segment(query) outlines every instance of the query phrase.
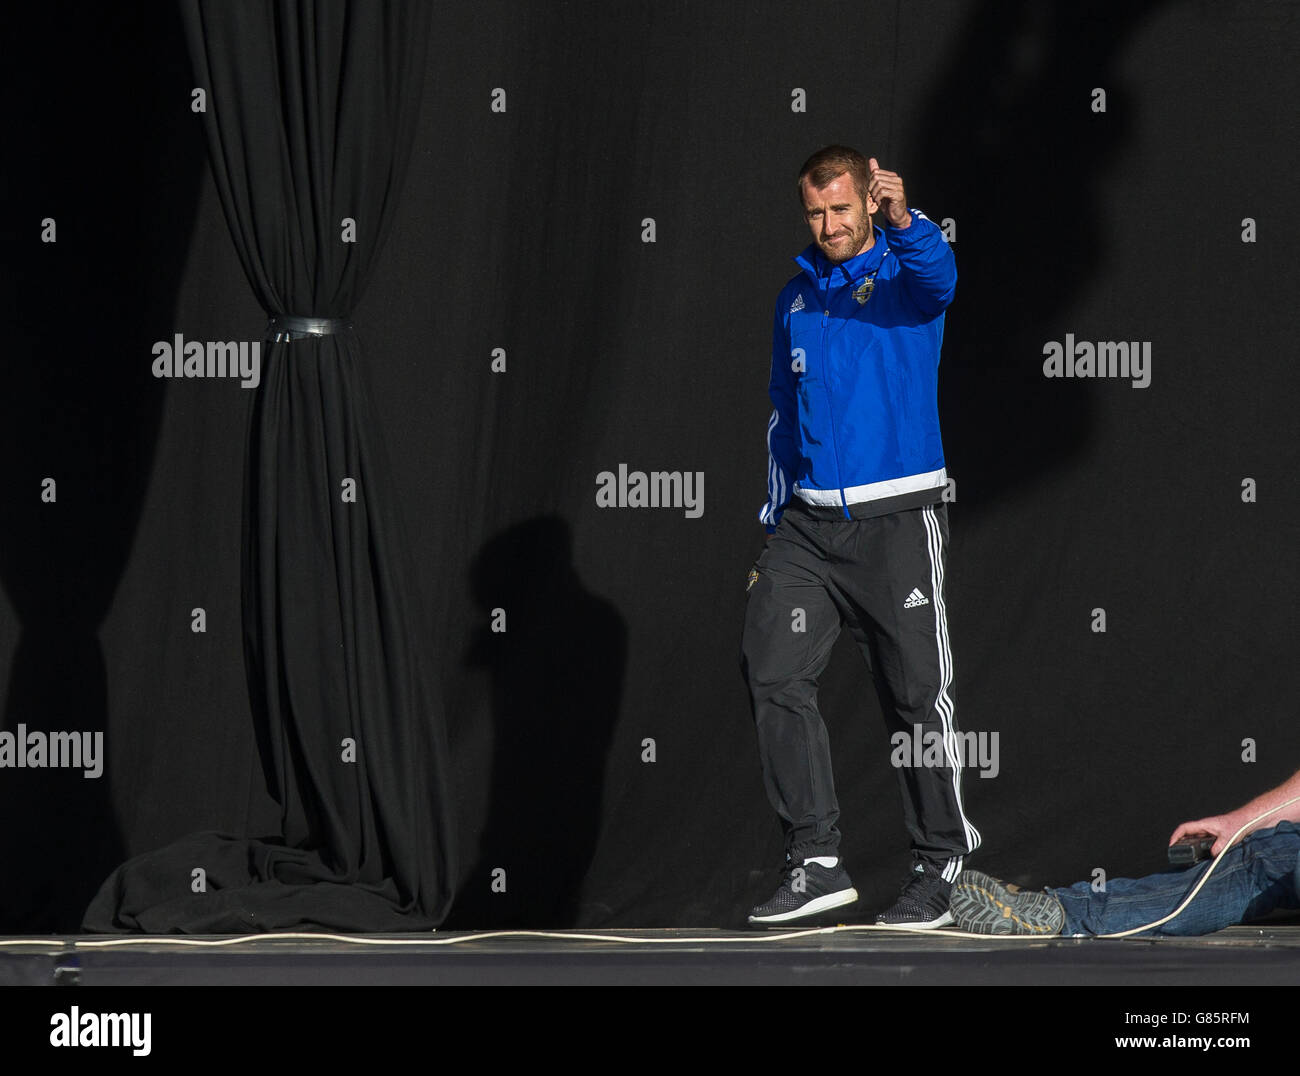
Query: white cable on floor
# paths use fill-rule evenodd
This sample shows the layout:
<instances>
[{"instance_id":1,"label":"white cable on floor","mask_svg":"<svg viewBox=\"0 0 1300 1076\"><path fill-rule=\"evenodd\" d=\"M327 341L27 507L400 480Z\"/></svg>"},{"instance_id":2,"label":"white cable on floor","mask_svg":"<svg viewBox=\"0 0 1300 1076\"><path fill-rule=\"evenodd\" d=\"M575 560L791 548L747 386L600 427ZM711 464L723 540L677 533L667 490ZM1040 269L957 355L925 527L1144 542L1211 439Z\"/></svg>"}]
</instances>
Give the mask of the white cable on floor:
<instances>
[{"instance_id":1,"label":"white cable on floor","mask_svg":"<svg viewBox=\"0 0 1300 1076\"><path fill-rule=\"evenodd\" d=\"M480 940L519 937L553 938L569 941L593 941L632 944L668 944L697 946L780 941L852 930L906 931L936 935L937 931L867 925L841 925L832 927L809 928L783 933L748 933L730 937L650 938L562 931L520 930L489 931L443 938L386 938L311 932L270 932L215 939L180 938L171 936L150 936L95 940L0 939L0 946L45 945L79 951L89 949L142 945L158 946L219 947L290 940L335 941L358 945L435 947ZM961 932L943 930L943 936L958 936Z\"/></svg>"}]
</instances>

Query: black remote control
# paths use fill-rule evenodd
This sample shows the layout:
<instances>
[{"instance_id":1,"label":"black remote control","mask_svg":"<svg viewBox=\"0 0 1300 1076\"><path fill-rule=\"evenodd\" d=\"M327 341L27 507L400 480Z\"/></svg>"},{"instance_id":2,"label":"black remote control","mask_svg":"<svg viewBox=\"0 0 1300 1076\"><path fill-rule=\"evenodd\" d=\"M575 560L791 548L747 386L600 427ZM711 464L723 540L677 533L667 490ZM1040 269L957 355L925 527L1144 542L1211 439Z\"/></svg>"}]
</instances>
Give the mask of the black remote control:
<instances>
[{"instance_id":1,"label":"black remote control","mask_svg":"<svg viewBox=\"0 0 1300 1076\"><path fill-rule=\"evenodd\" d=\"M1211 852L1215 838L1207 835L1187 835L1168 847L1168 860L1171 865L1189 865L1210 858Z\"/></svg>"}]
</instances>

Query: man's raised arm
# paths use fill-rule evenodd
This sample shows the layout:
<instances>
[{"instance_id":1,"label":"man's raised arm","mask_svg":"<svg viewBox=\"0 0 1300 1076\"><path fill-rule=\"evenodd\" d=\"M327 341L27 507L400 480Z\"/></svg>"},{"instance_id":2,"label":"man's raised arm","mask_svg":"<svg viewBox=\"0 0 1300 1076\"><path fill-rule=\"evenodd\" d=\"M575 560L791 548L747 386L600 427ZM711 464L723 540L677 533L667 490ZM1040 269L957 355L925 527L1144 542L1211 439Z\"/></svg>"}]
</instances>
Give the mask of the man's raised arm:
<instances>
[{"instance_id":1,"label":"man's raised arm","mask_svg":"<svg viewBox=\"0 0 1300 1076\"><path fill-rule=\"evenodd\" d=\"M913 303L928 317L935 317L946 309L954 296L957 277L955 259L940 229L921 212L908 207L902 179L897 173L881 169L874 157L869 160L869 194L878 206L891 250L904 270L902 278Z\"/></svg>"}]
</instances>

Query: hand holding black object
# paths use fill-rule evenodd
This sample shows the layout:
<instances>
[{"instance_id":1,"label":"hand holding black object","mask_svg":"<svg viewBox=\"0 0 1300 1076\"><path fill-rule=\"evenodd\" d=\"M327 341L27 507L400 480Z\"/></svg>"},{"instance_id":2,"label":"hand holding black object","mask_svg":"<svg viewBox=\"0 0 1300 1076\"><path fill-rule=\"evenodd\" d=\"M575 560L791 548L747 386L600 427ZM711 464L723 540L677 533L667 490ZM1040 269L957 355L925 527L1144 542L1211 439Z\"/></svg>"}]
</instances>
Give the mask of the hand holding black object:
<instances>
[{"instance_id":1,"label":"hand holding black object","mask_svg":"<svg viewBox=\"0 0 1300 1076\"><path fill-rule=\"evenodd\" d=\"M1182 823L1172 834L1169 841L1171 846L1186 836L1207 836L1215 839L1211 849L1211 855L1216 856L1226 845L1228 840L1240 827L1244 819L1234 821L1232 815L1225 815L1206 818Z\"/></svg>"}]
</instances>

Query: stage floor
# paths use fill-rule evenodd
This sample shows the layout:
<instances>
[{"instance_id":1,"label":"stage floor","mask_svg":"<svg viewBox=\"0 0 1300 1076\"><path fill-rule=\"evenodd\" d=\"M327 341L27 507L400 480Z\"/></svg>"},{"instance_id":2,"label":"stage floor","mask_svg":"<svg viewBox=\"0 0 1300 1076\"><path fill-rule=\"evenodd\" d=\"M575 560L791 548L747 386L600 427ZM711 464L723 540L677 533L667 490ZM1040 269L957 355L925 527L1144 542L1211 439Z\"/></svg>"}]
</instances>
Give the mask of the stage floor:
<instances>
[{"instance_id":1,"label":"stage floor","mask_svg":"<svg viewBox=\"0 0 1300 1076\"><path fill-rule=\"evenodd\" d=\"M1300 983L1300 923L1291 922L1234 927L1206 937L1113 940L972 938L940 932L900 933L867 928L765 932L668 929L363 935L349 941L337 936L269 935L214 938L60 936L39 942L0 938L0 985L168 986L191 985L819 985L1122 985L1126 986L1289 985Z\"/></svg>"}]
</instances>

